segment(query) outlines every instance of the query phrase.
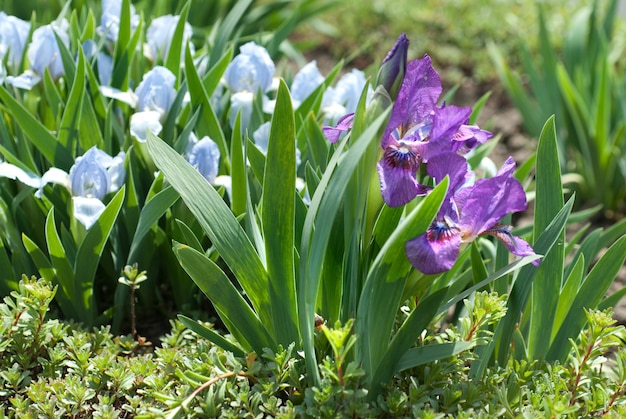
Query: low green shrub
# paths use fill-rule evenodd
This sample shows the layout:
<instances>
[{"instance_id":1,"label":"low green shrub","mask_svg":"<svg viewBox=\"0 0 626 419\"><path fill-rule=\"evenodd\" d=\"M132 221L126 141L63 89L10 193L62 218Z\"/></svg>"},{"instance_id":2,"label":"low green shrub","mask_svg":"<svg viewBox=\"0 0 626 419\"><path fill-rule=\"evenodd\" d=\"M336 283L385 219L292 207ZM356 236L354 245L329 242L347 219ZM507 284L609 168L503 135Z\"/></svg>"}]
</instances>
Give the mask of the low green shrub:
<instances>
[{"instance_id":1,"label":"low green shrub","mask_svg":"<svg viewBox=\"0 0 626 419\"><path fill-rule=\"evenodd\" d=\"M139 418L211 417L252 418L260 416L285 418L302 417L453 417L586 416L622 417L626 412L626 353L620 349L626 338L624 326L615 326L609 312L588 311L589 325L572 345L568 360L563 363L511 361L504 367L493 367L481 378L472 377L469 366L479 356L471 349L407 370L395 376L375 400L368 400L368 387L364 385L362 369L352 362L344 366L332 355L321 360L321 381L319 386L312 386L306 375L303 357L291 347L237 357L193 333L176 321L171 323L172 330L152 345L134 340L129 336L113 336L107 327L86 330L80 326L48 318L49 305L56 289L44 280L24 277L17 290L0 305L0 417L17 418L95 417L100 418L134 417ZM490 339L489 326L505 313L504 299L494 294L479 293L474 302L466 301L467 312L459 318L458 326L430 329L422 334L422 342L452 343L472 339L479 346ZM323 341L347 334L345 328L316 331L316 339Z\"/></svg>"}]
</instances>

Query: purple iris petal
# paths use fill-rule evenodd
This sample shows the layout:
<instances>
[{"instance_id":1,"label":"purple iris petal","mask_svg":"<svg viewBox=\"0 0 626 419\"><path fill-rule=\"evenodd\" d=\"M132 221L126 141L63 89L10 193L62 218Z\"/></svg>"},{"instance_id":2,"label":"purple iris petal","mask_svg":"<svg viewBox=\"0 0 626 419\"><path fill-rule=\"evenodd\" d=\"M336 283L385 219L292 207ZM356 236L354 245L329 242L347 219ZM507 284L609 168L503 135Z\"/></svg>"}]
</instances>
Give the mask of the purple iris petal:
<instances>
[{"instance_id":1,"label":"purple iris petal","mask_svg":"<svg viewBox=\"0 0 626 419\"><path fill-rule=\"evenodd\" d=\"M422 234L414 239L408 241L405 245L405 249L408 259L415 268L425 274L437 274L448 270L452 268L458 257L461 243L461 236L458 229L445 221L435 221L429 228L426 233Z\"/></svg>"},{"instance_id":2,"label":"purple iris petal","mask_svg":"<svg viewBox=\"0 0 626 419\"><path fill-rule=\"evenodd\" d=\"M377 166L381 187L381 191L384 201L390 206L400 206L409 202L418 195L424 195L430 190L426 186L422 185L417 182L415 174L419 163L413 151L408 147L388 147L383 157L379 162Z\"/></svg>"},{"instance_id":3,"label":"purple iris petal","mask_svg":"<svg viewBox=\"0 0 626 419\"><path fill-rule=\"evenodd\" d=\"M493 178L479 180L471 187L467 188L467 195L461 194L462 198L456 201L462 208L460 216L464 237L474 237L496 225L507 213L523 211L527 207L525 194L522 186L516 179L510 176L497 176Z\"/></svg>"},{"instance_id":4,"label":"purple iris petal","mask_svg":"<svg viewBox=\"0 0 626 419\"><path fill-rule=\"evenodd\" d=\"M391 114L389 122L383 134L382 147L385 148L394 140L392 134L396 129L403 133L407 131L412 127L428 119L442 91L441 83L438 73L432 68L430 57L426 54L424 58L412 61L407 64L406 73Z\"/></svg>"},{"instance_id":5,"label":"purple iris petal","mask_svg":"<svg viewBox=\"0 0 626 419\"><path fill-rule=\"evenodd\" d=\"M492 235L499 239L512 254L522 257L535 255L535 253L530 245L524 240L511 234L511 226L498 224L484 233ZM540 262L536 260L531 263L536 266L538 266Z\"/></svg>"},{"instance_id":6,"label":"purple iris petal","mask_svg":"<svg viewBox=\"0 0 626 419\"><path fill-rule=\"evenodd\" d=\"M339 139L342 133L352 128L353 121L354 117L354 113L349 113L340 118L337 123L336 127L324 126L323 128L323 132L326 138L332 143L336 143Z\"/></svg>"},{"instance_id":7,"label":"purple iris petal","mask_svg":"<svg viewBox=\"0 0 626 419\"><path fill-rule=\"evenodd\" d=\"M453 151L453 147L454 143L451 141L458 130L468 119L471 112L471 108L462 108L454 106L444 106L435 110L432 117L432 127L430 133L429 147L425 151L424 160L428 160L432 156L444 152Z\"/></svg>"},{"instance_id":8,"label":"purple iris petal","mask_svg":"<svg viewBox=\"0 0 626 419\"><path fill-rule=\"evenodd\" d=\"M467 160L463 157L455 153L450 152L437 155L430 159L427 168L428 175L438 183L447 176L449 176L449 185L446 197L446 201L452 197L464 184L468 182L472 175L468 168ZM439 213L445 215L452 216L448 212L448 206L445 201ZM452 218L456 219L456 216Z\"/></svg>"},{"instance_id":9,"label":"purple iris petal","mask_svg":"<svg viewBox=\"0 0 626 419\"><path fill-rule=\"evenodd\" d=\"M479 145L484 143L489 139L493 137L492 133L488 131L480 129L477 125L462 125L453 137L453 141L457 143L455 150L465 154Z\"/></svg>"}]
</instances>

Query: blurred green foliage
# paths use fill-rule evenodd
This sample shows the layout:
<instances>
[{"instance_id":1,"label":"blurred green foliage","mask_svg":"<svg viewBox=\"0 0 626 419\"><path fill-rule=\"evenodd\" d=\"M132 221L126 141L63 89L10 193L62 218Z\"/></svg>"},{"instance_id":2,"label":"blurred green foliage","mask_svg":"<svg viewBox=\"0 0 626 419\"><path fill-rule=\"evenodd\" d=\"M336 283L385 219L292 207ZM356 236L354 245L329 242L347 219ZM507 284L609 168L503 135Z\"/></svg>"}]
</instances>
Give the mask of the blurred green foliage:
<instances>
[{"instance_id":1,"label":"blurred green foliage","mask_svg":"<svg viewBox=\"0 0 626 419\"><path fill-rule=\"evenodd\" d=\"M533 50L537 44L536 27L537 15L535 6L538 0L487 0L479 2L468 0L424 0L417 2L410 0L376 0L364 2L359 0L343 0L338 7L321 17L328 25L318 25L312 28L326 33L327 37L318 40L335 57L359 57L359 66L365 66L384 56L388 46L388 39L393 38L400 32L405 32L412 41L409 56L421 56L425 51L431 56L436 67L442 69L442 76L451 83L456 83L467 77L480 81L490 81L496 79L496 75L485 48L489 41L496 42L506 56L512 56L518 47L517 38L523 36ZM549 27L556 33L561 32L574 11L586 4L587 0L539 0L546 12Z\"/></svg>"}]
</instances>

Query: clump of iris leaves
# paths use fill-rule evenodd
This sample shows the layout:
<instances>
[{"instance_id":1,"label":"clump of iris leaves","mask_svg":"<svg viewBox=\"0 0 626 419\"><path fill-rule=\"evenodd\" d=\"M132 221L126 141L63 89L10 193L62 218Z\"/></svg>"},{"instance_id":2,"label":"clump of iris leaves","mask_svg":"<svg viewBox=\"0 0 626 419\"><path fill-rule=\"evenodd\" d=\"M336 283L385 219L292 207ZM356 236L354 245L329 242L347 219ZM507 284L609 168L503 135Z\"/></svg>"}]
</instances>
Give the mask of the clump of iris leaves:
<instances>
[{"instance_id":1,"label":"clump of iris leaves","mask_svg":"<svg viewBox=\"0 0 626 419\"><path fill-rule=\"evenodd\" d=\"M403 33L372 74L338 65L324 77L313 61L305 64L287 37L297 25L330 6L330 2L227 2L201 7L191 2L171 4L170 13L151 17L148 8L139 14L129 0L107 0L98 5L67 3L53 22L46 24L0 13L2 68L0 136L1 213L0 290L5 297L0 307L0 414L12 417L202 417L539 416L624 415L626 381L625 329L611 318L611 308L626 292L607 293L626 257L625 222L591 230L587 221L599 208L573 212L575 197L562 188L555 118L549 117L540 131L537 152L526 162L506 161L499 170L489 156L499 137L475 124L488 93L472 108L455 107L442 91L441 82L428 57L408 60L408 39ZM144 319L160 315L154 308L180 313L167 334L150 342L142 334ZM534 207L531 226L513 227L511 213L525 210L530 201ZM298 71L274 63L279 56L294 58ZM209 10L212 17L204 27L188 23ZM153 10L166 10L169 2L159 2Z\"/></svg>"}]
</instances>

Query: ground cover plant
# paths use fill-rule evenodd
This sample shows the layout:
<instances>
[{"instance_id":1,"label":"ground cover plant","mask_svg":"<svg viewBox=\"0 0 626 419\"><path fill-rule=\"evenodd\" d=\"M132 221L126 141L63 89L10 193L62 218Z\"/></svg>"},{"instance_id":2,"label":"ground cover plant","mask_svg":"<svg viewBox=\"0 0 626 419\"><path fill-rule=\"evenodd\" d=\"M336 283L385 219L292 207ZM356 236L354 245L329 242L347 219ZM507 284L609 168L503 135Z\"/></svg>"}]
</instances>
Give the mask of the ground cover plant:
<instances>
[{"instance_id":1,"label":"ground cover plant","mask_svg":"<svg viewBox=\"0 0 626 419\"><path fill-rule=\"evenodd\" d=\"M126 0L72 8L69 2L51 24L0 14L6 32L0 97L1 209L0 290L8 296L2 308L2 399L8 415L181 416L185 415L356 416L443 414L482 415L496 410L509 417L528 412L583 415L619 412L624 401L623 350L607 365L605 354L623 343L624 328L613 324L608 311L626 292L606 293L626 258L625 221L607 228L567 235L567 225L585 223L596 209L573 212L576 197L563 191L555 119L542 120L537 151L529 161L506 160L498 169L488 156L498 138L475 123L488 95L471 108L453 105L428 54L410 57L408 37L402 33L370 74L338 65L323 76L313 60L294 71L277 60L295 55L287 36L296 25L327 6L317 2L296 3L286 16L279 3L232 2L223 7L223 17L202 30L189 24L192 2L179 3L173 15L147 15ZM167 302L180 315L156 350L141 334L139 313ZM526 209L530 201L534 207L532 225L512 227L512 214ZM267 33L250 16L280 19ZM471 392L472 385L488 387L495 398ZM55 397L44 397L41 388L54 387Z\"/></svg>"}]
</instances>

